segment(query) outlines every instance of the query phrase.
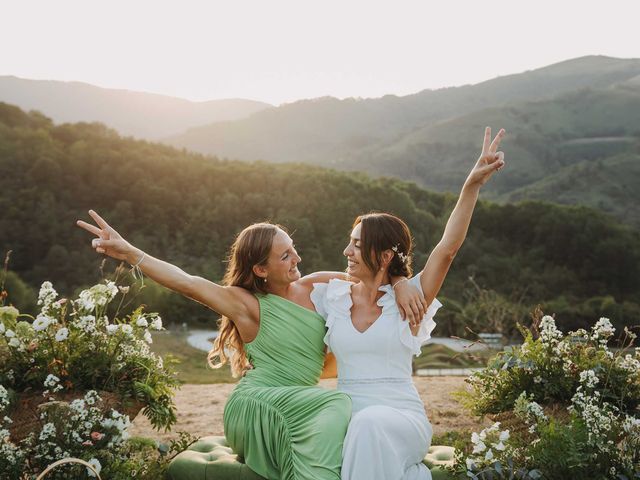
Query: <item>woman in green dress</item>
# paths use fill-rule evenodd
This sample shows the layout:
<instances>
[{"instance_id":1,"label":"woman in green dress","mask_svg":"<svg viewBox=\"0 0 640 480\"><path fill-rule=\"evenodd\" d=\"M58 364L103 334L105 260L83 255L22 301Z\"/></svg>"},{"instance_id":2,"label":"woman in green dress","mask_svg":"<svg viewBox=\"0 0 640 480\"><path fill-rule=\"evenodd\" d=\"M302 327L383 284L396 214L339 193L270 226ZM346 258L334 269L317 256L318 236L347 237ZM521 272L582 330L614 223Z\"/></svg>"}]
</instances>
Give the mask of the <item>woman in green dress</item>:
<instances>
[{"instance_id":1,"label":"woman in green dress","mask_svg":"<svg viewBox=\"0 0 640 480\"><path fill-rule=\"evenodd\" d=\"M324 319L315 312L309 296L314 284L345 275L340 273L320 272L302 277L297 267L300 259L288 234L278 226L266 223L252 225L241 231L233 245L223 286L197 276L190 275L179 268L149 255L132 245L95 212L89 211L97 226L78 220L78 225L97 236L91 242L96 251L129 263L160 284L203 304L222 315L219 335L208 360L215 367L230 361L234 375L245 374L228 400L224 415L225 434L230 445L253 471L269 479L324 479L339 480L343 440L351 414L350 397L338 392L316 387L324 362ZM420 318L426 307L417 294L407 289L398 301L410 321ZM213 364L213 358L220 358L220 363Z\"/></svg>"}]
</instances>

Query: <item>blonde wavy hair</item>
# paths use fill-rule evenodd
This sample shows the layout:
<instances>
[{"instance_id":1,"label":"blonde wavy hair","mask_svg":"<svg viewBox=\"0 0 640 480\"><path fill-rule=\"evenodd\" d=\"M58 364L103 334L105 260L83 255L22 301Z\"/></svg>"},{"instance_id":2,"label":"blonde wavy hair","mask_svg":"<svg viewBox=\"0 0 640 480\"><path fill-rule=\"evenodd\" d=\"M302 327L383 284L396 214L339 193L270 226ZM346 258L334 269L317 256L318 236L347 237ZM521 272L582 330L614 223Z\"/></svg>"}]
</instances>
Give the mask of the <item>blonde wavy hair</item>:
<instances>
[{"instance_id":1,"label":"blonde wavy hair","mask_svg":"<svg viewBox=\"0 0 640 480\"><path fill-rule=\"evenodd\" d=\"M285 231L284 227L266 222L252 224L239 233L230 249L227 268L222 283L227 286L238 286L244 288L253 293L261 293L266 294L265 281L254 273L253 269L254 265L265 265L271 251L274 237L279 229ZM249 367L243 342L236 326L228 317L222 316L218 323L219 333L210 352L208 353L207 360L210 367L217 369L229 362L233 377L241 376Z\"/></svg>"}]
</instances>

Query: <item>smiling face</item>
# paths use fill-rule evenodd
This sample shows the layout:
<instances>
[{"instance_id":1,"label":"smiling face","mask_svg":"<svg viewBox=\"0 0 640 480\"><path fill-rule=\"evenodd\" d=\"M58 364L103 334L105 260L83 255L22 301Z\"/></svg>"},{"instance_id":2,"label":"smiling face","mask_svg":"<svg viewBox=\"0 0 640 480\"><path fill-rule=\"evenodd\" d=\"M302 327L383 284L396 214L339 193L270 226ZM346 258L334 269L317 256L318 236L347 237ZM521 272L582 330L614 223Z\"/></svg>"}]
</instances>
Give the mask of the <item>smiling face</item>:
<instances>
[{"instance_id":1,"label":"smiling face","mask_svg":"<svg viewBox=\"0 0 640 480\"><path fill-rule=\"evenodd\" d=\"M263 265L258 265L254 266L254 273L267 281L267 289L271 285L285 285L298 280L301 276L297 266L301 259L297 253L291 237L281 229L278 229L273 239L272 247L267 262Z\"/></svg>"},{"instance_id":2,"label":"smiling face","mask_svg":"<svg viewBox=\"0 0 640 480\"><path fill-rule=\"evenodd\" d=\"M350 237L349 244L343 253L347 258L348 266L346 273L363 281L381 274L385 275L410 277L412 272L411 267L411 257L412 243L411 236L408 226L399 218L393 215L385 213L369 213L356 218Z\"/></svg>"},{"instance_id":3,"label":"smiling face","mask_svg":"<svg viewBox=\"0 0 640 480\"><path fill-rule=\"evenodd\" d=\"M361 248L361 236L362 224L358 223L352 230L349 243L342 253L347 257L347 274L356 278L361 278L372 275L372 273L368 266L363 262Z\"/></svg>"}]
</instances>

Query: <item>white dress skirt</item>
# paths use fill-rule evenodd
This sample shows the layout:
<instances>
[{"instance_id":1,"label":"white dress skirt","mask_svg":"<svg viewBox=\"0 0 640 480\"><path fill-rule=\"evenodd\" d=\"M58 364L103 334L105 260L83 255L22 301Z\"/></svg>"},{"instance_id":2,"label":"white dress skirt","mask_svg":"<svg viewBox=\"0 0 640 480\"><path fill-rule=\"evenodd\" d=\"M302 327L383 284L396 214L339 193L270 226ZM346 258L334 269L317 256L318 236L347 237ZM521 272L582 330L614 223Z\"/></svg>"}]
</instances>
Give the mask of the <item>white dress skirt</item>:
<instances>
[{"instance_id":1,"label":"white dress skirt","mask_svg":"<svg viewBox=\"0 0 640 480\"><path fill-rule=\"evenodd\" d=\"M351 292L352 282L333 280L327 284L315 284L311 298L317 310L326 320L327 328L325 342L336 357L338 368L338 389L352 398L352 416L344 443L341 476L343 480L431 480L431 473L422 461L430 445L433 431L422 402L412 381L412 357L419 354L422 345L428 340L435 325L433 317L441 304L436 298L429 307L416 337L411 332L409 323L401 318L391 285L383 285L379 289L386 293L377 301L382 310L380 317L364 332L359 332L353 325L350 314L352 305ZM421 290L420 279L418 275L408 281Z\"/></svg>"}]
</instances>

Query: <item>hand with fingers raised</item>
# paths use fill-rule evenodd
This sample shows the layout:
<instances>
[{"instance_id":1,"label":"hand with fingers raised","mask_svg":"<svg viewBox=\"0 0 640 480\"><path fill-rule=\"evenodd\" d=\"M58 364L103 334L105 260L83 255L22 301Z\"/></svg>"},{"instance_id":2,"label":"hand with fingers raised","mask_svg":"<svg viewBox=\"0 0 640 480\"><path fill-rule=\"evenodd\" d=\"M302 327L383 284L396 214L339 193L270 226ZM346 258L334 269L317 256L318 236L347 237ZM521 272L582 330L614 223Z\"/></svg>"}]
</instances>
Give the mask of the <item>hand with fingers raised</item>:
<instances>
[{"instance_id":1,"label":"hand with fingers raised","mask_svg":"<svg viewBox=\"0 0 640 480\"><path fill-rule=\"evenodd\" d=\"M100 216L94 210L89 210L89 214L95 222L96 226L80 220L77 221L77 225L96 236L92 241L92 247L99 253L104 254L116 259L126 261L132 264L136 263L141 254L139 251L128 242L112 227Z\"/></svg>"},{"instance_id":2,"label":"hand with fingers raised","mask_svg":"<svg viewBox=\"0 0 640 480\"><path fill-rule=\"evenodd\" d=\"M498 151L499 145L505 134L505 130L502 128L491 142L491 128L486 126L484 137L483 148L481 154L474 167L467 178L466 183L481 186L485 184L494 173L502 168L505 164L503 151Z\"/></svg>"}]
</instances>

